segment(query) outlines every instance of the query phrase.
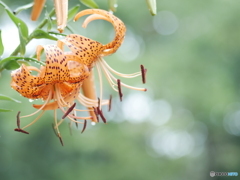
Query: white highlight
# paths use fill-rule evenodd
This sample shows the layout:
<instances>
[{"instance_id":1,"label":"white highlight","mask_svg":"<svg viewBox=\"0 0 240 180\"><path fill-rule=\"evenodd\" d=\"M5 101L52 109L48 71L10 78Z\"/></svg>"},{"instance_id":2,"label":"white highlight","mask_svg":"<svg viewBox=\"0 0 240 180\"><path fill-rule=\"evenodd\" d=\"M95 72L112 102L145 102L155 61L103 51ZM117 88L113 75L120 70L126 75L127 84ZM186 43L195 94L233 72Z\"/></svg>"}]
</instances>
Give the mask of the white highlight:
<instances>
[{"instance_id":1,"label":"white highlight","mask_svg":"<svg viewBox=\"0 0 240 180\"><path fill-rule=\"evenodd\" d=\"M155 17L154 15L153 24L154 28L159 34L164 35L170 35L174 33L178 28L179 24L177 17L171 12L167 11L160 11Z\"/></svg>"},{"instance_id":2,"label":"white highlight","mask_svg":"<svg viewBox=\"0 0 240 180\"><path fill-rule=\"evenodd\" d=\"M150 106L151 99L147 96L142 93L135 93L130 95L126 97L125 96L123 97L124 99L122 107L124 118L129 121L135 123L140 123L147 119L149 117L150 113Z\"/></svg>"},{"instance_id":3,"label":"white highlight","mask_svg":"<svg viewBox=\"0 0 240 180\"><path fill-rule=\"evenodd\" d=\"M167 101L163 100L158 100L154 102L151 105L151 109L152 109L151 111L150 122L154 124L155 125L162 125L168 122L172 115L172 108L171 106Z\"/></svg>"},{"instance_id":4,"label":"white highlight","mask_svg":"<svg viewBox=\"0 0 240 180\"><path fill-rule=\"evenodd\" d=\"M163 131L154 133L151 139L151 143L152 147L157 154L161 155L165 155L169 157L174 159L182 157L187 155L191 153L194 147L194 143L195 145L193 138L188 132L184 131L175 131L165 130Z\"/></svg>"}]
</instances>

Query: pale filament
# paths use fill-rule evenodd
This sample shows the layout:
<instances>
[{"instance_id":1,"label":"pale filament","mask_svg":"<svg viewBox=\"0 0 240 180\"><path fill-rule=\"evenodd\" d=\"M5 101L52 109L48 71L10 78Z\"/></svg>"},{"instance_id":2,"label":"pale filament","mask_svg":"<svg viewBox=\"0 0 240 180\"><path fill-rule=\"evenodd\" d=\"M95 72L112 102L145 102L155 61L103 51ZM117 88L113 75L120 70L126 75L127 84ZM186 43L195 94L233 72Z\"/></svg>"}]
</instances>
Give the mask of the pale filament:
<instances>
[{"instance_id":1,"label":"pale filament","mask_svg":"<svg viewBox=\"0 0 240 180\"><path fill-rule=\"evenodd\" d=\"M107 67L105 67L104 63L101 62L103 61L98 61L98 62L101 66L103 69L105 73L106 76L107 74L107 78L111 85L114 90L118 92L119 91L115 88L114 87L114 86L118 86L117 85L115 82L117 82L117 79L111 74L112 73L108 71ZM144 88L139 88L131 86L128 85L121 82L121 85L127 88L129 88L135 90L142 91L146 91L146 89ZM113 80L115 81L114 83Z\"/></svg>"},{"instance_id":2,"label":"pale filament","mask_svg":"<svg viewBox=\"0 0 240 180\"><path fill-rule=\"evenodd\" d=\"M39 120L42 115L43 115L45 111L44 110L37 116L39 117L35 118L35 120L34 120L30 123L21 129L24 129L30 126L36 122L37 122L38 119Z\"/></svg>"},{"instance_id":3,"label":"pale filament","mask_svg":"<svg viewBox=\"0 0 240 180\"><path fill-rule=\"evenodd\" d=\"M100 62L99 62L103 69L103 71L105 75L106 76L108 81L114 91L115 90L117 93L118 91L114 86L117 84L115 83L114 83L109 74L109 72L106 68L105 70L105 66Z\"/></svg>"},{"instance_id":4,"label":"pale filament","mask_svg":"<svg viewBox=\"0 0 240 180\"><path fill-rule=\"evenodd\" d=\"M128 78L132 78L137 77L141 75L141 72L138 72L130 74L126 74L120 73L111 68L106 62L103 58L99 58L99 62L100 60L107 68L108 69L115 74L121 77Z\"/></svg>"},{"instance_id":5,"label":"pale filament","mask_svg":"<svg viewBox=\"0 0 240 180\"><path fill-rule=\"evenodd\" d=\"M44 108L47 103L49 103L49 102L51 99L52 95L52 91L50 91L47 99L45 102L38 110L31 114L30 115L22 116L19 118L23 118L31 116L36 114Z\"/></svg>"},{"instance_id":6,"label":"pale filament","mask_svg":"<svg viewBox=\"0 0 240 180\"><path fill-rule=\"evenodd\" d=\"M55 97L59 103L57 104L60 104L61 107L67 106L70 107L69 104L66 103L61 95L60 90L59 92L58 84L56 84L55 87L56 93L56 97Z\"/></svg>"},{"instance_id":7,"label":"pale filament","mask_svg":"<svg viewBox=\"0 0 240 180\"><path fill-rule=\"evenodd\" d=\"M96 106L98 105L98 101L96 100L91 99L86 97L80 93L77 98L78 100L83 106L87 107L91 107ZM109 100L102 100L101 105L105 105L109 104Z\"/></svg>"},{"instance_id":8,"label":"pale filament","mask_svg":"<svg viewBox=\"0 0 240 180\"><path fill-rule=\"evenodd\" d=\"M54 109L54 115L55 129L56 129L58 134L60 134L58 127L57 123L58 125L57 118L57 111L58 110Z\"/></svg>"},{"instance_id":9,"label":"pale filament","mask_svg":"<svg viewBox=\"0 0 240 180\"><path fill-rule=\"evenodd\" d=\"M67 105L68 106L70 107L70 104L68 105L61 96L60 91L59 93L58 88L56 88L56 94L55 92L56 96L56 100L59 107L62 111L64 113L68 112L63 108L63 107ZM92 118L91 116L87 117L80 117L69 114L67 116L71 121L78 122L74 120L75 119L92 119ZM60 101L62 100L63 102ZM72 119L73 117L74 119Z\"/></svg>"}]
</instances>

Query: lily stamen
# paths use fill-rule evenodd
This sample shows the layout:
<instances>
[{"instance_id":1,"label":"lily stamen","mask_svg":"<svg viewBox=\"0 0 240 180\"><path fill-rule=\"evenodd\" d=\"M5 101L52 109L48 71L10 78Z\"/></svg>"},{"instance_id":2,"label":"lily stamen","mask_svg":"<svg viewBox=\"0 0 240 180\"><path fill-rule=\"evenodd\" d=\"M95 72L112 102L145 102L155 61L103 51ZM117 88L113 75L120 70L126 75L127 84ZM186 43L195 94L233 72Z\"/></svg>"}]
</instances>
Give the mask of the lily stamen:
<instances>
[{"instance_id":1,"label":"lily stamen","mask_svg":"<svg viewBox=\"0 0 240 180\"><path fill-rule=\"evenodd\" d=\"M62 146L64 146L62 138L59 132L58 137Z\"/></svg>"},{"instance_id":2,"label":"lily stamen","mask_svg":"<svg viewBox=\"0 0 240 180\"><path fill-rule=\"evenodd\" d=\"M106 124L106 119L103 114L102 112L103 111L98 108L100 107L97 107L97 111L104 123Z\"/></svg>"},{"instance_id":3,"label":"lily stamen","mask_svg":"<svg viewBox=\"0 0 240 180\"><path fill-rule=\"evenodd\" d=\"M122 101L122 97L123 95L121 89L121 83L120 79L117 79L118 90L120 99L120 101Z\"/></svg>"},{"instance_id":4,"label":"lily stamen","mask_svg":"<svg viewBox=\"0 0 240 180\"><path fill-rule=\"evenodd\" d=\"M110 95L109 102L108 111L112 110L111 109L112 97L112 95Z\"/></svg>"},{"instance_id":5,"label":"lily stamen","mask_svg":"<svg viewBox=\"0 0 240 180\"><path fill-rule=\"evenodd\" d=\"M20 130L20 117L19 117L21 112L19 111L17 115L17 126Z\"/></svg>"},{"instance_id":6,"label":"lily stamen","mask_svg":"<svg viewBox=\"0 0 240 180\"><path fill-rule=\"evenodd\" d=\"M70 114L76 105L76 103L74 103L67 111L62 117L63 120L67 115L68 117L68 114Z\"/></svg>"},{"instance_id":7,"label":"lily stamen","mask_svg":"<svg viewBox=\"0 0 240 180\"><path fill-rule=\"evenodd\" d=\"M145 69L143 65L139 66L141 67L142 81L144 85L146 82L146 75L147 69Z\"/></svg>"},{"instance_id":8,"label":"lily stamen","mask_svg":"<svg viewBox=\"0 0 240 180\"><path fill-rule=\"evenodd\" d=\"M93 112L95 113L97 120L97 122L99 122L99 118L98 114L99 116L97 109L95 107L91 107L93 108Z\"/></svg>"},{"instance_id":9,"label":"lily stamen","mask_svg":"<svg viewBox=\"0 0 240 180\"><path fill-rule=\"evenodd\" d=\"M23 129L24 129L30 126L39 120L42 115L43 115L45 111L42 111L32 122L22 128Z\"/></svg>"},{"instance_id":10,"label":"lily stamen","mask_svg":"<svg viewBox=\"0 0 240 180\"><path fill-rule=\"evenodd\" d=\"M84 123L83 128L81 132L82 134L85 130L87 125L87 120L84 120Z\"/></svg>"},{"instance_id":11,"label":"lily stamen","mask_svg":"<svg viewBox=\"0 0 240 180\"><path fill-rule=\"evenodd\" d=\"M52 91L50 91L47 99L45 102L38 110L31 114L19 117L22 118L29 117L34 115L41 111L46 105L47 104L48 104L51 99L52 95Z\"/></svg>"},{"instance_id":12,"label":"lily stamen","mask_svg":"<svg viewBox=\"0 0 240 180\"><path fill-rule=\"evenodd\" d=\"M95 63L99 63L101 66L103 70L105 75L106 75L108 81L113 89L118 92L118 90L113 86L119 86L114 82L117 82L117 78L113 76L111 72L108 70L110 70L110 66L108 65L107 67L106 64L107 64L103 58L101 58ZM131 74L127 75L129 74L122 74L116 71L113 71L111 70L113 73L121 77L129 78L133 78L141 75L141 72L139 72ZM135 90L142 91L147 91L147 89L145 88L139 88L131 86L128 85L121 82L121 85L128 88Z\"/></svg>"},{"instance_id":13,"label":"lily stamen","mask_svg":"<svg viewBox=\"0 0 240 180\"><path fill-rule=\"evenodd\" d=\"M17 115L17 127L19 127L14 129L14 130L20 132L27 134L30 134L28 132L23 130L23 129L20 128L20 116L19 118L20 114L20 110Z\"/></svg>"}]
</instances>

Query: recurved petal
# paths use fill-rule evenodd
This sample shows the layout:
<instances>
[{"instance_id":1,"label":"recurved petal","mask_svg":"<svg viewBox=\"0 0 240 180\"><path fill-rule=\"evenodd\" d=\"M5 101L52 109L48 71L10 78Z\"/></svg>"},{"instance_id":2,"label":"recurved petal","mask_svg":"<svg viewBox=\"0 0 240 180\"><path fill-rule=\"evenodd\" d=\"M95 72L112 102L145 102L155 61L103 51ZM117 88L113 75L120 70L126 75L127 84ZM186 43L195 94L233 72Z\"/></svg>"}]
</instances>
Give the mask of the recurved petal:
<instances>
[{"instance_id":1,"label":"recurved petal","mask_svg":"<svg viewBox=\"0 0 240 180\"><path fill-rule=\"evenodd\" d=\"M27 66L26 66L23 64L20 68L16 70L11 73L12 79L11 84L12 88L19 92L19 93L25 97L34 99L39 98L39 95L44 87L43 83L43 79L40 77L31 75ZM30 69L34 69L31 67L29 67Z\"/></svg>"},{"instance_id":2,"label":"recurved petal","mask_svg":"<svg viewBox=\"0 0 240 180\"><path fill-rule=\"evenodd\" d=\"M106 10L94 9L88 9L80 12L76 15L74 19L75 21L79 19L81 17L88 14L93 14L93 15L86 19L84 23L83 22L83 27L86 27L88 23L92 21L92 20L101 19L108 21L112 24L115 30L115 37L113 41L105 45L104 46L104 50L101 55L104 56L111 54L117 51L118 47L119 48L123 41L125 36L126 28L123 22L118 18L109 12L105 11Z\"/></svg>"}]
</instances>

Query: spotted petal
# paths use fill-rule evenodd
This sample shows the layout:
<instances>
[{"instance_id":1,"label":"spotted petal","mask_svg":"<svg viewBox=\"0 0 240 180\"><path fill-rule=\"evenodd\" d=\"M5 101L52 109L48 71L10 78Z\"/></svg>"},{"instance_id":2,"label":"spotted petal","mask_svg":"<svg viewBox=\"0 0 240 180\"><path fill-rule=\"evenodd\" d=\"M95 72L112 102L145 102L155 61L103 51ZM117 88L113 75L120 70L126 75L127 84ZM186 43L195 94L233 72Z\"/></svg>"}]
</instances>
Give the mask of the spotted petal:
<instances>
[{"instance_id":1,"label":"spotted petal","mask_svg":"<svg viewBox=\"0 0 240 180\"><path fill-rule=\"evenodd\" d=\"M115 32L115 38L109 43L105 45L104 46L104 53L103 51L101 55L104 56L111 54L117 51L117 50L121 45L123 41L125 36L126 28L123 22L118 18L109 12L103 10L97 9L88 9L80 12L76 15L74 19L75 21L79 19L81 17L88 14L94 14L90 16L84 21L83 26L84 28L87 27L87 24L92 21L98 19L102 19L108 21L113 25Z\"/></svg>"}]
</instances>

